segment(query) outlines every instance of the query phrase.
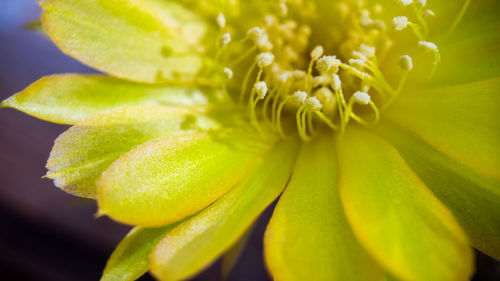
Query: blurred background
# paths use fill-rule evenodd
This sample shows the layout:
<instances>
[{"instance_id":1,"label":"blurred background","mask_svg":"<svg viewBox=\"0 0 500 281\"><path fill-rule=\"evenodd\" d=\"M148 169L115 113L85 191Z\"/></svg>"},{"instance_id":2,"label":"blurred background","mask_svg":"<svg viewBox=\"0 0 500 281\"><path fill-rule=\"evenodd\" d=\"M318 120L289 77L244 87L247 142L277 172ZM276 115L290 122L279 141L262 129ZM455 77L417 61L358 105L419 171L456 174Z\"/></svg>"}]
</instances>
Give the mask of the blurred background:
<instances>
[{"instance_id":1,"label":"blurred background","mask_svg":"<svg viewBox=\"0 0 500 281\"><path fill-rule=\"evenodd\" d=\"M96 206L93 201L73 197L56 188L50 180L40 178L47 172L44 167L54 140L67 126L56 125L41 121L11 109L0 109L0 280L77 281L98 280L108 257L116 245L129 229L106 218L95 219ZM2 100L21 90L42 76L57 73L76 72L80 73L93 71L63 54L41 33L23 28L27 22L36 21L40 15L40 9L34 0L1 0L2 6L0 10L0 99ZM262 234L271 212L267 210L257 224L243 253L228 280L270 280L265 270L262 258ZM500 263L478 253L477 274L474 280L500 280ZM220 263L219 261L193 280L221 280ZM140 280L153 280L150 276L145 276Z\"/></svg>"}]
</instances>

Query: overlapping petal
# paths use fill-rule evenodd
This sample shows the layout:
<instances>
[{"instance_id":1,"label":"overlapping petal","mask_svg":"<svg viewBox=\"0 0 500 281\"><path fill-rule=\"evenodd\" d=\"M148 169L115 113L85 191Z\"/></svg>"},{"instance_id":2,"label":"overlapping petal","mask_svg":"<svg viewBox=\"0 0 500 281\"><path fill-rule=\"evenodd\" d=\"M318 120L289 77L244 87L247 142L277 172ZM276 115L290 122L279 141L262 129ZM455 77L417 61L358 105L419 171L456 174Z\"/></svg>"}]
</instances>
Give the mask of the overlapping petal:
<instances>
[{"instance_id":1,"label":"overlapping petal","mask_svg":"<svg viewBox=\"0 0 500 281\"><path fill-rule=\"evenodd\" d=\"M356 236L373 257L397 277L403 280L427 280L431 281L466 280L473 272L473 255L465 234L451 213L430 191L414 173L391 145L363 129L352 126L339 142L338 146L341 196L347 217Z\"/></svg>"},{"instance_id":2,"label":"overlapping petal","mask_svg":"<svg viewBox=\"0 0 500 281\"><path fill-rule=\"evenodd\" d=\"M300 152L291 180L279 201L266 231L265 240L265 254L267 265L275 280L383 280L383 271L370 257L356 240L345 217L338 190L338 184L336 158L334 151L334 142L332 137L324 137L314 142L303 145Z\"/></svg>"},{"instance_id":3,"label":"overlapping petal","mask_svg":"<svg viewBox=\"0 0 500 281\"><path fill-rule=\"evenodd\" d=\"M159 226L179 220L207 206L223 195L242 179L255 163L273 147L276 137L261 136L248 127L234 129L227 128L216 131L169 137L151 141L139 146L122 156L109 167L102 175L97 184L99 209L102 214L106 214L119 221L130 224L146 226Z\"/></svg>"},{"instance_id":4,"label":"overlapping petal","mask_svg":"<svg viewBox=\"0 0 500 281\"><path fill-rule=\"evenodd\" d=\"M199 16L185 8L176 1L163 0L48 0L40 3L43 8L42 21L44 29L51 39L62 51L88 65L117 77L137 81L151 83L182 81L191 81L203 66L203 47L201 43L207 33L207 25Z\"/></svg>"},{"instance_id":5,"label":"overlapping petal","mask_svg":"<svg viewBox=\"0 0 500 281\"><path fill-rule=\"evenodd\" d=\"M47 177L54 179L57 186L72 194L85 197L96 198L96 181L104 170L120 156L139 145L151 140L169 136L191 134L195 132L221 128L220 123L215 119L208 116L211 110L204 106L198 107L170 107L158 106L132 106L119 108L97 114L77 124L59 136L56 140L47 163ZM225 118L231 118L229 112L224 112L229 115Z\"/></svg>"},{"instance_id":6,"label":"overlapping petal","mask_svg":"<svg viewBox=\"0 0 500 281\"><path fill-rule=\"evenodd\" d=\"M188 278L212 262L219 255L230 247L245 231L265 208L280 194L289 178L294 164L298 141L289 141L280 143L260 161L244 179L222 198L196 216L175 228L165 237L155 249L151 256L152 262L151 266L153 274L161 280L180 280Z\"/></svg>"},{"instance_id":7,"label":"overlapping petal","mask_svg":"<svg viewBox=\"0 0 500 281\"><path fill-rule=\"evenodd\" d=\"M2 106L11 107L46 121L64 124L74 124L87 118L98 112L117 107L135 105L197 105L206 104L214 100L213 94L203 93L199 90L186 87L156 86L133 83L106 76L96 75L65 74L43 77L25 89L2 102Z\"/></svg>"},{"instance_id":8,"label":"overlapping petal","mask_svg":"<svg viewBox=\"0 0 500 281\"><path fill-rule=\"evenodd\" d=\"M500 94L500 78L463 85L442 88L420 89L413 93L408 93L400 97L397 101L384 115L386 117L405 128L413 132L442 152L479 172L500 180Z\"/></svg>"},{"instance_id":9,"label":"overlapping petal","mask_svg":"<svg viewBox=\"0 0 500 281\"><path fill-rule=\"evenodd\" d=\"M500 259L500 182L488 178L476 173L469 168L444 155L418 138L400 128L386 124L379 127L378 131L392 143L412 169L425 183L433 192L453 213L470 238L472 245L486 254Z\"/></svg>"},{"instance_id":10,"label":"overlapping petal","mask_svg":"<svg viewBox=\"0 0 500 281\"><path fill-rule=\"evenodd\" d=\"M145 228L137 227L131 230L115 249L108 261L100 281L132 281L137 279L149 270L149 256L153 249L160 240L179 223L174 223L163 227L155 228Z\"/></svg>"}]
</instances>

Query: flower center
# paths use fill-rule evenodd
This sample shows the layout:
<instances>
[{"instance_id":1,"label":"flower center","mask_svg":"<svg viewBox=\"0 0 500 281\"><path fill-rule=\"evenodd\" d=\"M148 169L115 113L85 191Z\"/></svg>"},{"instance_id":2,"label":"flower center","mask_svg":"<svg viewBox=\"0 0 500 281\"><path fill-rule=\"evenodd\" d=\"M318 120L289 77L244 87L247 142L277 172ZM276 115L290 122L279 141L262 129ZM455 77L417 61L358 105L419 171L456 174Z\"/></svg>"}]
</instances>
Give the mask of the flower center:
<instances>
[{"instance_id":1,"label":"flower center","mask_svg":"<svg viewBox=\"0 0 500 281\"><path fill-rule=\"evenodd\" d=\"M280 0L272 3L260 21L260 25L239 31L227 23L222 13L216 18L221 32L216 58L217 64L223 66L221 73L225 78L223 86L225 92L240 103L247 106L251 123L260 131L269 127L285 138L295 131L306 142L321 131L332 130L342 134L349 123L354 122L367 126L379 121L381 113L394 102L403 90L409 74L413 67L413 59L405 53L399 54L399 81L387 81L385 73L380 66L395 52L391 50L397 40L397 33L410 32L418 41L418 47L431 54L433 62L429 76L433 75L440 60L439 50L435 44L426 40L428 30L426 18L434 13L426 8L426 0L395 0L416 22L411 22L407 16L390 17L384 14L384 8L380 5L367 5L364 1L348 0L332 3L328 12L319 11L314 1ZM232 36L239 40L233 41Z\"/></svg>"}]
</instances>

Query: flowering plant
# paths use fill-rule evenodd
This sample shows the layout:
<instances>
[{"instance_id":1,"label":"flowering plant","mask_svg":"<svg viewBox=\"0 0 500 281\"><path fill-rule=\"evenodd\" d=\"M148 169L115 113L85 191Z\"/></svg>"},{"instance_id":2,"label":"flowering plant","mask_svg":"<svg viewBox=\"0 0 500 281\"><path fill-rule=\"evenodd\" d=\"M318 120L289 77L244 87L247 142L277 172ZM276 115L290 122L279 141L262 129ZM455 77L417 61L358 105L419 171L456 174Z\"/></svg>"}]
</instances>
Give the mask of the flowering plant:
<instances>
[{"instance_id":1,"label":"flowering plant","mask_svg":"<svg viewBox=\"0 0 500 281\"><path fill-rule=\"evenodd\" d=\"M50 122L74 125L56 140L47 164L48 176L63 190L73 195L97 199L99 214L136 227L119 244L105 268L102 280L134 280L149 270L160 280L176 280L190 278L222 254L228 271L252 224L263 210L280 197L265 234L264 251L267 266L275 280L467 280L473 272L473 248L500 259L500 67L498 0L470 1L383 0L379 1L345 0L331 1L271 0L47 0L41 3L43 30L63 52L109 75L64 74L45 77L1 103Z\"/></svg>"}]
</instances>

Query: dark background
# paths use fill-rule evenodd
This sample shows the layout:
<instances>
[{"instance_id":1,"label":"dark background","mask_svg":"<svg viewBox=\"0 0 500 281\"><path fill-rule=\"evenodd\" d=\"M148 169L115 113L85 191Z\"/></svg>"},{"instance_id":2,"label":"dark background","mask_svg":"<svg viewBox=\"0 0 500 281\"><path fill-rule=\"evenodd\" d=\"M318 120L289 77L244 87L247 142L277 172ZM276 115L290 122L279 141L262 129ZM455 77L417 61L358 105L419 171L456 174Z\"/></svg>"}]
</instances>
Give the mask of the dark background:
<instances>
[{"instance_id":1,"label":"dark background","mask_svg":"<svg viewBox=\"0 0 500 281\"><path fill-rule=\"evenodd\" d=\"M129 228L104 218L95 219L96 206L94 202L71 196L57 189L50 180L40 178L46 173L44 166L55 138L68 127L41 121L11 109L0 109L0 280L76 281L98 280L108 257L116 245L127 232ZM42 76L56 73L75 72L92 72L92 70L64 55L47 39L41 34L23 28L24 23L39 19L40 9L34 0L0 0L0 99L2 100L19 91ZM249 242L231 275L229 280L269 280L262 259L262 235L270 213L269 209L260 220L254 230ZM478 273L474 280L500 280L500 263L478 253ZM194 279L196 280L220 280L220 261L216 264ZM153 280L148 275L140 280Z\"/></svg>"}]
</instances>

